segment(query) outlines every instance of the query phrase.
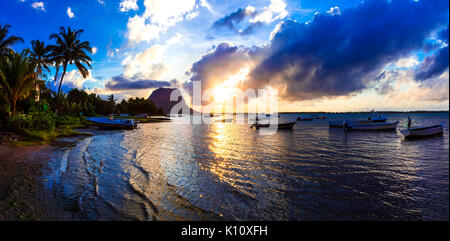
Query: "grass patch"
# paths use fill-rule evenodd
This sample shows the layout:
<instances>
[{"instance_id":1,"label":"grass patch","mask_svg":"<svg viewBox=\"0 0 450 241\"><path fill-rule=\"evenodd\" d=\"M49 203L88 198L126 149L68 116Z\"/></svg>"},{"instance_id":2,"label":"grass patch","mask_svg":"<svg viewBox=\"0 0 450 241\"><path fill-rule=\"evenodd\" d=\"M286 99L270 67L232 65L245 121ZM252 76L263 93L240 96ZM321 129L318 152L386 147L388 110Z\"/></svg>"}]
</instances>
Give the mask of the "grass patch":
<instances>
[{"instance_id":1,"label":"grass patch","mask_svg":"<svg viewBox=\"0 0 450 241\"><path fill-rule=\"evenodd\" d=\"M18 147L23 146L38 145L47 144L56 139L56 138L67 137L73 137L83 135L90 135L90 134L77 131L73 129L84 129L89 127L88 123L84 117L60 116L52 115L48 114L43 116L40 112L39 117L45 117L45 119L39 119L32 115L22 116L18 118L11 120L9 124L9 128L13 133L11 133L10 137L2 138L1 142L5 143L9 145Z\"/></svg>"}]
</instances>

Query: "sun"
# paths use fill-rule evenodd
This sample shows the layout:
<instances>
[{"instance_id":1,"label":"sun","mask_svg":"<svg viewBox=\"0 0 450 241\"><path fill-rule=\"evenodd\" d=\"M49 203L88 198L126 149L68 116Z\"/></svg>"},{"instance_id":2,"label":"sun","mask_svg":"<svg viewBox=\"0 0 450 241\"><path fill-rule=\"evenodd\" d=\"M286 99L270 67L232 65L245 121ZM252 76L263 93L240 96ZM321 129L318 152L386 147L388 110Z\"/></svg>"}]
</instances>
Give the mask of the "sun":
<instances>
[{"instance_id":1,"label":"sun","mask_svg":"<svg viewBox=\"0 0 450 241\"><path fill-rule=\"evenodd\" d=\"M214 98L214 102L217 104L222 104L222 105L228 101L232 100L233 96L241 91L238 87L239 83L245 80L250 70L249 66L244 68L240 69L238 73L234 75L229 76L229 78L224 82L214 87L213 92Z\"/></svg>"}]
</instances>

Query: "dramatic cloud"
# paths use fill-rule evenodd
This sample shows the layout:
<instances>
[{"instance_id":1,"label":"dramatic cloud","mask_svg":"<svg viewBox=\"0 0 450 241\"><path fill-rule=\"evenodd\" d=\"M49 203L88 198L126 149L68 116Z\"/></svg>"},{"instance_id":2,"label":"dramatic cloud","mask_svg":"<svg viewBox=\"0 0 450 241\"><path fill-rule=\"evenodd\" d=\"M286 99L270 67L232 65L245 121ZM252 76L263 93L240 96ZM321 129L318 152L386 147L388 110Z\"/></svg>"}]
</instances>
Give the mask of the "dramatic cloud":
<instances>
[{"instance_id":1,"label":"dramatic cloud","mask_svg":"<svg viewBox=\"0 0 450 241\"><path fill-rule=\"evenodd\" d=\"M248 49L230 45L226 43L222 43L216 47L210 52L202 57L199 61L193 64L190 73L192 74L191 81L202 81L202 90L213 88L216 85L222 83L227 80L229 76L238 73L240 69L249 64L251 59ZM191 82L184 85L186 90L191 90Z\"/></svg>"},{"instance_id":2,"label":"dramatic cloud","mask_svg":"<svg viewBox=\"0 0 450 241\"><path fill-rule=\"evenodd\" d=\"M311 22L306 24L293 21L286 21L280 25L268 48L269 56L252 70L245 87L260 88L269 85L278 87L280 95L287 99L312 99L324 96L339 96L361 91L369 85L384 66L389 63L410 55L413 50L421 49L424 45L424 41L432 30L448 21L448 1L422 1L418 2L403 0L393 0L389 1L364 1L358 8L341 10L341 14L316 14Z\"/></svg>"},{"instance_id":3,"label":"dramatic cloud","mask_svg":"<svg viewBox=\"0 0 450 241\"><path fill-rule=\"evenodd\" d=\"M126 12L130 10L138 10L137 0L123 0L120 2L120 6L119 10L122 12Z\"/></svg>"},{"instance_id":4,"label":"dramatic cloud","mask_svg":"<svg viewBox=\"0 0 450 241\"><path fill-rule=\"evenodd\" d=\"M75 17L74 13L73 13L71 8L69 6L67 9L67 14L69 18L74 18Z\"/></svg>"},{"instance_id":5,"label":"dramatic cloud","mask_svg":"<svg viewBox=\"0 0 450 241\"><path fill-rule=\"evenodd\" d=\"M43 11L47 11L46 10L44 6L44 3L42 2L34 2L31 4L32 8Z\"/></svg>"},{"instance_id":6,"label":"dramatic cloud","mask_svg":"<svg viewBox=\"0 0 450 241\"><path fill-rule=\"evenodd\" d=\"M129 78L123 75L119 75L119 76L112 77L110 81L106 82L105 87L106 90L135 90L155 88L163 87L167 87L171 86L171 83L166 81L159 81L147 79L143 79L138 76L136 76Z\"/></svg>"},{"instance_id":7,"label":"dramatic cloud","mask_svg":"<svg viewBox=\"0 0 450 241\"><path fill-rule=\"evenodd\" d=\"M286 9L287 3L283 0L271 0L269 6L263 8L261 12L256 11L254 7L248 6L244 9L240 8L236 11L218 20L213 24L212 29L219 30L227 29L233 31L233 32L242 36L247 36L253 33L257 28L261 26L265 23L270 23L276 20L282 19L286 17L288 13L287 13ZM241 26L244 19L248 19L246 26Z\"/></svg>"},{"instance_id":8,"label":"dramatic cloud","mask_svg":"<svg viewBox=\"0 0 450 241\"><path fill-rule=\"evenodd\" d=\"M423 62L417 69L415 75L415 80L424 80L441 75L443 72L449 68L449 48L448 43L449 33L448 27L439 33L438 37L444 42L445 46L437 50L435 54L425 58Z\"/></svg>"},{"instance_id":9,"label":"dramatic cloud","mask_svg":"<svg viewBox=\"0 0 450 241\"><path fill-rule=\"evenodd\" d=\"M226 29L231 30L237 33L250 33L255 26L254 25L258 23L259 25L259 22L249 25L244 31L240 31L238 25L240 23L247 17L252 17L256 16L256 12L254 7L250 6L249 6L244 9L240 8L236 11L218 20L213 24L212 28L217 30Z\"/></svg>"}]
</instances>

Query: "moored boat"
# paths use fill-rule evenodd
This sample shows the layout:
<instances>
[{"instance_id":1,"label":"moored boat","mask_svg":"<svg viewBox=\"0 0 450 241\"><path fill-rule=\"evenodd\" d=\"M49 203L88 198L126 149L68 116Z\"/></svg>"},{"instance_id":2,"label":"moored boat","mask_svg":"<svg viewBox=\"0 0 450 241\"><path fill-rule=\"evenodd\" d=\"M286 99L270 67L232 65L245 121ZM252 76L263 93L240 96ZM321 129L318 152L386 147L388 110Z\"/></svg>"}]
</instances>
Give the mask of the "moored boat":
<instances>
[{"instance_id":1,"label":"moored boat","mask_svg":"<svg viewBox=\"0 0 450 241\"><path fill-rule=\"evenodd\" d=\"M342 128L343 127L343 123L345 122L350 125L359 125L375 123L382 123L386 121L386 119L382 118L384 119L380 119L372 120L374 119L362 120L353 120L355 121L349 120L329 121L329 127L338 127ZM383 120L385 121L382 121Z\"/></svg>"},{"instance_id":2,"label":"moored boat","mask_svg":"<svg viewBox=\"0 0 450 241\"><path fill-rule=\"evenodd\" d=\"M406 138L416 138L429 136L436 135L443 133L444 126L444 122L441 122L443 123L437 125L425 126L410 128L402 130L400 130L400 133Z\"/></svg>"},{"instance_id":3,"label":"moored boat","mask_svg":"<svg viewBox=\"0 0 450 241\"><path fill-rule=\"evenodd\" d=\"M90 118L86 118L86 120L87 120L94 125L104 129L133 129L137 127L137 125L135 121L131 119L112 119L105 117L92 117Z\"/></svg>"},{"instance_id":4,"label":"moored boat","mask_svg":"<svg viewBox=\"0 0 450 241\"><path fill-rule=\"evenodd\" d=\"M357 124L352 123L348 124L344 124L344 129L351 130L371 131L386 130L395 130L399 122L400 121L395 121L397 122L383 123L377 123Z\"/></svg>"},{"instance_id":5,"label":"moored boat","mask_svg":"<svg viewBox=\"0 0 450 241\"><path fill-rule=\"evenodd\" d=\"M250 128L255 127L256 129L263 128L276 127L278 129L292 129L296 122L291 122L287 123L283 123L273 124L272 125L269 123L260 124L262 123L253 124Z\"/></svg>"}]
</instances>

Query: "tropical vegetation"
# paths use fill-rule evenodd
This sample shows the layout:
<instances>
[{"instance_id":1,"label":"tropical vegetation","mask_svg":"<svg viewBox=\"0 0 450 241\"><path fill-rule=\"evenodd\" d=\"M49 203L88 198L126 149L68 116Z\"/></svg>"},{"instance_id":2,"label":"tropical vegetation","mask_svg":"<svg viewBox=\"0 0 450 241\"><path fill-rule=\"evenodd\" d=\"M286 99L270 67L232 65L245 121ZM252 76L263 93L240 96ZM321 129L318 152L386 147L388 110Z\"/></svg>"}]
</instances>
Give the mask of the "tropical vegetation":
<instances>
[{"instance_id":1,"label":"tropical vegetation","mask_svg":"<svg viewBox=\"0 0 450 241\"><path fill-rule=\"evenodd\" d=\"M94 93L89 93L82 89L72 89L66 92L61 89L69 65L74 65L75 69L85 78L89 76L92 62L90 55L92 50L89 42L79 39L84 30L78 30L61 27L58 33L50 34L50 39L56 42L46 45L43 41L37 40L31 41L31 47L20 52L13 51L12 46L23 41L21 37L9 35L10 25L0 25L0 132L12 131L28 140L48 141L59 136L78 134L72 129L86 126L85 117L115 114L126 114L135 115L141 113L156 115L164 114L162 110L157 108L152 101L142 98L129 98L118 103L113 95L103 97ZM51 90L50 85L58 86L57 92ZM55 72L54 78L47 77L52 73L52 68ZM62 74L58 75L61 67Z\"/></svg>"}]
</instances>

